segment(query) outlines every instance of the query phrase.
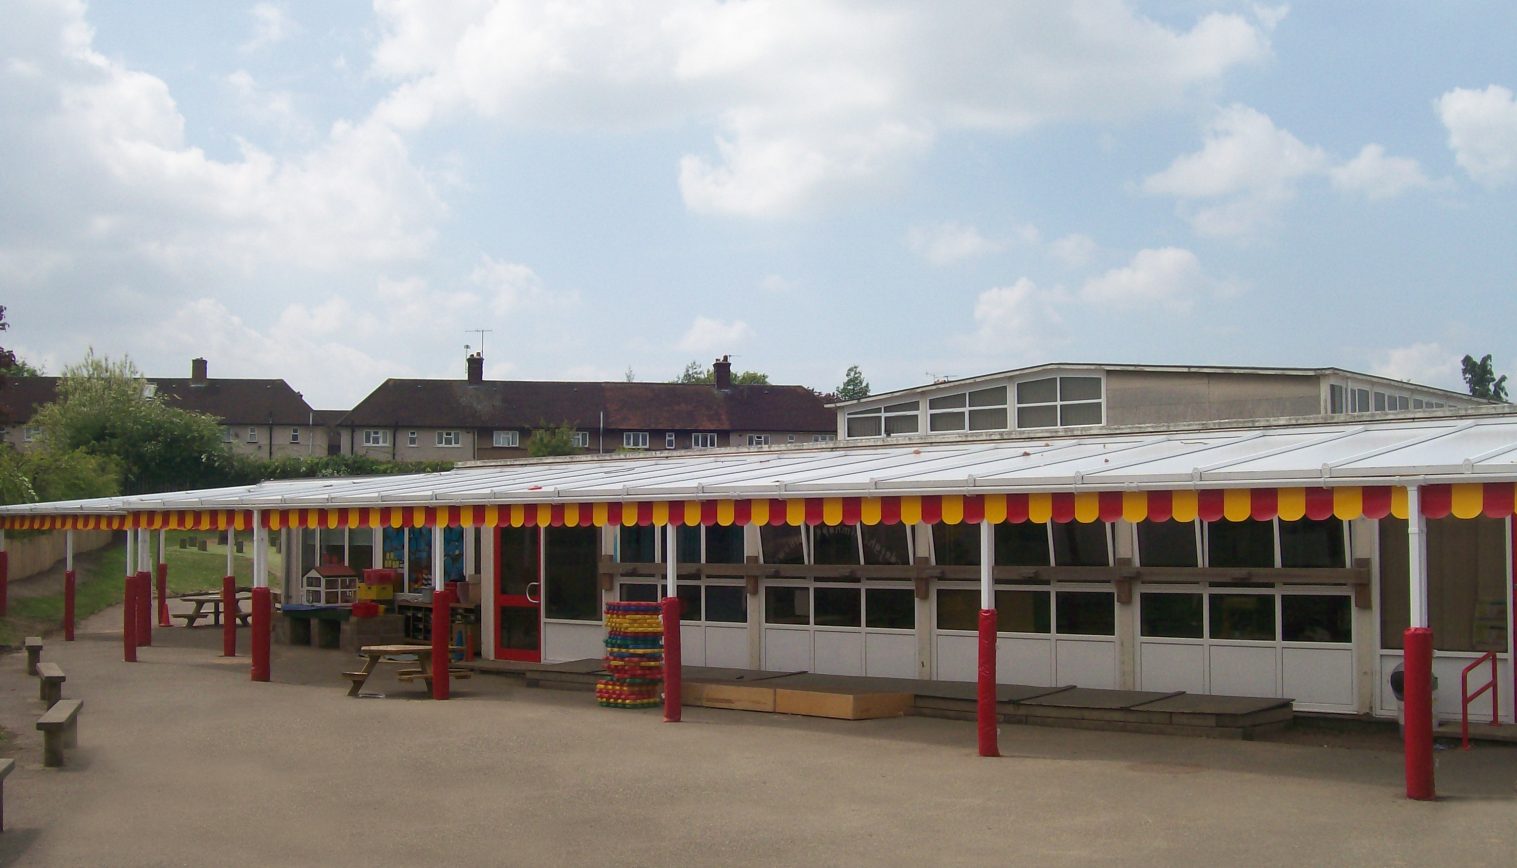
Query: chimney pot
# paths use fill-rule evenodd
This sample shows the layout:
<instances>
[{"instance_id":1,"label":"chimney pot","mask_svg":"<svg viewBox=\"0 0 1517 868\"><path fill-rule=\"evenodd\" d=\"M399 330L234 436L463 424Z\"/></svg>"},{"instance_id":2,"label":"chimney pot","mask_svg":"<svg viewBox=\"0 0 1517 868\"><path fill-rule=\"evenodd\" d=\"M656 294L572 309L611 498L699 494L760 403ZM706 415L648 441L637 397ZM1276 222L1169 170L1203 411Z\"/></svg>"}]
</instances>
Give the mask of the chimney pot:
<instances>
[{"instance_id":1,"label":"chimney pot","mask_svg":"<svg viewBox=\"0 0 1517 868\"><path fill-rule=\"evenodd\" d=\"M471 353L466 359L467 375L467 381L472 384L482 383L483 379L483 357L482 352Z\"/></svg>"},{"instance_id":2,"label":"chimney pot","mask_svg":"<svg viewBox=\"0 0 1517 868\"><path fill-rule=\"evenodd\" d=\"M713 365L713 380L715 388L720 391L730 390L732 386L730 358L727 354L715 361Z\"/></svg>"},{"instance_id":3,"label":"chimney pot","mask_svg":"<svg viewBox=\"0 0 1517 868\"><path fill-rule=\"evenodd\" d=\"M208 378L208 361L204 358L194 358L192 361L192 372L191 377L192 383L203 384L207 382Z\"/></svg>"}]
</instances>

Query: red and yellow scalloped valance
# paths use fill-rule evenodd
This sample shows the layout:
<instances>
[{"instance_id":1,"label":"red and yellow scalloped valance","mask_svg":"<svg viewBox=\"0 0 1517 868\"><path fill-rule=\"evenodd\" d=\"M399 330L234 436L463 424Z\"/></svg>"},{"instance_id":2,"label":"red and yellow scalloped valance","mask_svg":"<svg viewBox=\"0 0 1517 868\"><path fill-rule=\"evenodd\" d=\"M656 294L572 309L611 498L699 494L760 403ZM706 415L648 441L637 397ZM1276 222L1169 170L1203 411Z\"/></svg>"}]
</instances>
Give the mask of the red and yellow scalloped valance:
<instances>
[{"instance_id":1,"label":"red and yellow scalloped valance","mask_svg":"<svg viewBox=\"0 0 1517 868\"><path fill-rule=\"evenodd\" d=\"M770 499L558 503L429 507L333 508L262 511L260 520L266 529L461 526L466 527L729 525L805 525L1000 522L1191 521L1298 519L1407 517L1408 496L1405 487L1368 486L1364 487L1219 489L1200 490ZM109 516L11 516L0 518L0 528L35 530L82 529L248 530L252 525L252 511L158 511ZM1421 486L1421 512L1428 518L1506 517L1514 514L1514 483L1478 483Z\"/></svg>"}]
</instances>

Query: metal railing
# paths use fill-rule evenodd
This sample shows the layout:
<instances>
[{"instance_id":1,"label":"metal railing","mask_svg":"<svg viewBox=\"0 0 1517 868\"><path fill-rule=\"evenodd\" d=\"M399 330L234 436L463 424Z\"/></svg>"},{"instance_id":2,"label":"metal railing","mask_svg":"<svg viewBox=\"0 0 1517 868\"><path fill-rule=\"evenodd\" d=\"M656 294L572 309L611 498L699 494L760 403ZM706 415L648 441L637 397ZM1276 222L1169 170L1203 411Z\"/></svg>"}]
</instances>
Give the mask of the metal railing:
<instances>
[{"instance_id":1,"label":"metal railing","mask_svg":"<svg viewBox=\"0 0 1517 868\"><path fill-rule=\"evenodd\" d=\"M1488 691L1491 692L1492 726L1500 726L1499 711L1498 668L1496 652L1487 652L1462 669L1461 675L1461 719L1462 749L1467 751L1471 747L1469 737L1469 704ZM1472 694L1469 689L1469 674L1488 661L1490 665L1490 680Z\"/></svg>"}]
</instances>

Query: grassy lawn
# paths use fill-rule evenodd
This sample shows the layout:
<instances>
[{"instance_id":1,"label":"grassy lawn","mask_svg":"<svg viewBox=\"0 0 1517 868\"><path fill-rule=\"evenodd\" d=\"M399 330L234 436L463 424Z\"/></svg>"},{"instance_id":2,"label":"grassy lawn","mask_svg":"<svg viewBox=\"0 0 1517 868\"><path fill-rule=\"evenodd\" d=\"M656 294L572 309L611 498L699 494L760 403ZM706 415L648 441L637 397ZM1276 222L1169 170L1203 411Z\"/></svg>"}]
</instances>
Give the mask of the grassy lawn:
<instances>
[{"instance_id":1,"label":"grassy lawn","mask_svg":"<svg viewBox=\"0 0 1517 868\"><path fill-rule=\"evenodd\" d=\"M170 595L219 590L226 567L224 535L217 546L205 533L169 532L167 538L168 587ZM77 579L76 618L80 621L104 609L121 603L123 595L124 547L118 543L95 552L88 565L81 559ZM17 647L25 636L43 634L61 630L63 603L62 583L60 578L55 593L25 597L11 596L7 618L0 618L0 645ZM250 587L252 574L251 541L244 540L244 553L232 556L238 587ZM276 582L281 560L280 553L271 550L268 559L272 585ZM208 538L207 552L199 551L191 541L188 548L179 548L179 538Z\"/></svg>"}]
</instances>

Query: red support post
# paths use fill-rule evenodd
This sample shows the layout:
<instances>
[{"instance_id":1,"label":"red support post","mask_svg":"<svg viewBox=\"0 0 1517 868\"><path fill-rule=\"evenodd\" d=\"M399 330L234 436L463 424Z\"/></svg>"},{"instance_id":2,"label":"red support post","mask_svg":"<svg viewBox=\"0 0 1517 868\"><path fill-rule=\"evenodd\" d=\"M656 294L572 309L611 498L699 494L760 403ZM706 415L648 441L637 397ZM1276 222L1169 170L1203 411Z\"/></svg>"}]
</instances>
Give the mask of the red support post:
<instances>
[{"instance_id":1,"label":"red support post","mask_svg":"<svg viewBox=\"0 0 1517 868\"><path fill-rule=\"evenodd\" d=\"M63 628L65 641L75 641L75 618L76 588L77 582L75 570L67 570L65 574L63 612Z\"/></svg>"},{"instance_id":2,"label":"red support post","mask_svg":"<svg viewBox=\"0 0 1517 868\"><path fill-rule=\"evenodd\" d=\"M157 616L158 627L167 627L171 625L167 601L167 585L168 563L160 561L156 566Z\"/></svg>"},{"instance_id":3,"label":"red support post","mask_svg":"<svg viewBox=\"0 0 1517 868\"><path fill-rule=\"evenodd\" d=\"M125 576L123 584L123 644L124 662L137 663L137 605L136 601L137 587L135 576Z\"/></svg>"},{"instance_id":4,"label":"red support post","mask_svg":"<svg viewBox=\"0 0 1517 868\"><path fill-rule=\"evenodd\" d=\"M236 629L238 620L235 614L237 605L236 600L235 578L230 575L223 577L222 590L222 610L226 616L223 621L223 657L236 657Z\"/></svg>"},{"instance_id":5,"label":"red support post","mask_svg":"<svg viewBox=\"0 0 1517 868\"><path fill-rule=\"evenodd\" d=\"M980 609L978 625L977 715L979 756L984 757L1000 757L998 745L998 718L996 692L997 682L997 612L993 609Z\"/></svg>"},{"instance_id":6,"label":"red support post","mask_svg":"<svg viewBox=\"0 0 1517 868\"><path fill-rule=\"evenodd\" d=\"M1406 794L1410 800L1431 800L1435 798L1432 722L1432 686L1433 633L1429 627L1411 627L1404 632L1404 742Z\"/></svg>"},{"instance_id":7,"label":"red support post","mask_svg":"<svg viewBox=\"0 0 1517 868\"><path fill-rule=\"evenodd\" d=\"M148 571L143 570L135 574L139 589L137 613L138 621L137 625L139 646L152 646L152 622L151 611L152 599L151 578Z\"/></svg>"},{"instance_id":8,"label":"red support post","mask_svg":"<svg viewBox=\"0 0 1517 868\"><path fill-rule=\"evenodd\" d=\"M265 587L254 587L252 591L251 606L251 681L268 682L270 678L270 654L272 599L270 589ZM235 615L230 615L229 619L235 621Z\"/></svg>"},{"instance_id":9,"label":"red support post","mask_svg":"<svg viewBox=\"0 0 1517 868\"><path fill-rule=\"evenodd\" d=\"M0 550L0 617L5 617L8 612L8 576L9 572L8 551Z\"/></svg>"},{"instance_id":10,"label":"red support post","mask_svg":"<svg viewBox=\"0 0 1517 868\"><path fill-rule=\"evenodd\" d=\"M664 645L664 722L680 722L682 714L682 660L680 630L680 599L676 596L666 596L661 601L661 609Z\"/></svg>"},{"instance_id":11,"label":"red support post","mask_svg":"<svg viewBox=\"0 0 1517 868\"><path fill-rule=\"evenodd\" d=\"M431 626L432 666L432 698L436 700L445 700L450 698L449 669L451 665L450 643L451 637L451 606L454 600L453 592L447 589L434 591Z\"/></svg>"}]
</instances>

